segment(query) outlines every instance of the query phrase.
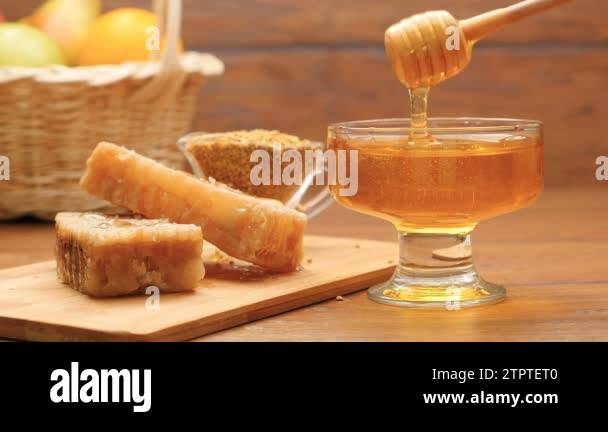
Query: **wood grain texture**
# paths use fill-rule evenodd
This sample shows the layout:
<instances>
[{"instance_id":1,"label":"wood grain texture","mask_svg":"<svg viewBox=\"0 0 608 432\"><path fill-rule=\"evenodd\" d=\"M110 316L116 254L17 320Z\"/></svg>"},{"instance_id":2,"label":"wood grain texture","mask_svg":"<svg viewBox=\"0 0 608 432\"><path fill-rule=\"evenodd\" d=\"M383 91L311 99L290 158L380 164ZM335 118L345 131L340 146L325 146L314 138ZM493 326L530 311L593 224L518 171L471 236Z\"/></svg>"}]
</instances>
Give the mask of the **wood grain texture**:
<instances>
[{"instance_id":1,"label":"wood grain texture","mask_svg":"<svg viewBox=\"0 0 608 432\"><path fill-rule=\"evenodd\" d=\"M458 19L468 18L478 14L514 3L517 0L427 0L423 2L412 0L332 0L316 1L282 0L184 0L185 9L184 34L188 46L233 47L253 47L302 44L306 45L382 43L385 29L400 19L421 11L443 9L448 10ZM496 43L565 42L598 42L608 40L608 31L604 18L608 13L608 3L597 0L576 0L553 11L527 20L501 32L492 37L491 41ZM31 12L43 0L0 0L0 9L4 10L9 18L15 19ZM130 6L150 8L151 0L103 0L105 10Z\"/></svg>"},{"instance_id":2,"label":"wood grain texture","mask_svg":"<svg viewBox=\"0 0 608 432\"><path fill-rule=\"evenodd\" d=\"M209 251L206 261L207 274L197 290L191 293L163 294L159 296L158 311L146 308L148 297L143 295L106 299L91 298L72 289L58 281L54 261L0 271L0 337L39 341L180 341L203 335L360 290L369 285L388 279L394 268L395 245L390 243L321 237L306 237L305 242L305 255L302 271L286 274L269 274L251 266L222 264L213 261L214 251Z\"/></svg>"},{"instance_id":3,"label":"wood grain texture","mask_svg":"<svg viewBox=\"0 0 608 432\"><path fill-rule=\"evenodd\" d=\"M451 312L434 312L403 309L371 303L363 292L348 296L342 302L330 301L255 324L237 328L209 336L203 341L431 341L608 341L608 290L605 283L597 284L565 284L558 286L527 285L509 288L507 301L488 308L471 309Z\"/></svg>"},{"instance_id":4,"label":"wood grain texture","mask_svg":"<svg viewBox=\"0 0 608 432\"><path fill-rule=\"evenodd\" d=\"M473 235L476 266L485 278L506 285L509 298L504 304L454 312L434 311L415 311L378 305L369 301L364 292L348 295L342 303L332 300L220 332L201 339L207 341L278 341L385 340L397 341L420 340L524 341L535 340L608 340L608 196L606 190L549 188L533 207L481 223ZM52 258L53 232L50 225L25 221L20 224L0 224L0 269ZM335 205L318 218L310 221L309 234L392 241L395 246L396 233L389 223L355 213Z\"/></svg>"}]
</instances>

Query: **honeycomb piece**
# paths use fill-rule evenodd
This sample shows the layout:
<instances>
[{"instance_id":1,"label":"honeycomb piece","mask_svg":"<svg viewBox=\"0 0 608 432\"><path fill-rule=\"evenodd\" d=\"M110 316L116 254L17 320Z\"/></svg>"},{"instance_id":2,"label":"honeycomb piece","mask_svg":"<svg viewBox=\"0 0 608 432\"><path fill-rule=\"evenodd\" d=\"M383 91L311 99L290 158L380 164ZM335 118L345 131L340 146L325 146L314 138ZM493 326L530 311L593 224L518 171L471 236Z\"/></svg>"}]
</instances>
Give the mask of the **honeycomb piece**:
<instances>
[{"instance_id":1,"label":"honeycomb piece","mask_svg":"<svg viewBox=\"0 0 608 432\"><path fill-rule=\"evenodd\" d=\"M254 197L219 184L197 179L185 173L171 169L126 149L109 143L99 143L87 163L87 169L80 183L87 192L149 218L166 218L177 223L197 224L202 228L206 239L229 255L277 272L286 272L296 270L302 257L303 237L306 224L306 216L288 208L278 201Z\"/></svg>"},{"instance_id":2,"label":"honeycomb piece","mask_svg":"<svg viewBox=\"0 0 608 432\"><path fill-rule=\"evenodd\" d=\"M163 292L193 291L204 276L204 267L201 255L203 239L200 227L193 225L179 225L160 220L147 220L108 216L90 213L61 213L56 216L56 255L58 276L61 281L86 294L97 297L109 297L129 294L150 286L156 286Z\"/></svg>"}]
</instances>

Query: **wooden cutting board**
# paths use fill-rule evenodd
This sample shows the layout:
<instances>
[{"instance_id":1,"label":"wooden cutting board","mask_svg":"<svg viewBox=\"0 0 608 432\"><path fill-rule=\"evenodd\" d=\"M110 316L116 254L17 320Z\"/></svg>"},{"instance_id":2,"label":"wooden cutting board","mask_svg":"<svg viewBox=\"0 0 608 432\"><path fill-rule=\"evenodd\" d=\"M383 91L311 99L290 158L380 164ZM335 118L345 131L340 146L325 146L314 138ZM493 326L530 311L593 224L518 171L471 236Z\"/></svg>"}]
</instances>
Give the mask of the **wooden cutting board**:
<instances>
[{"instance_id":1,"label":"wooden cutting board","mask_svg":"<svg viewBox=\"0 0 608 432\"><path fill-rule=\"evenodd\" d=\"M388 279L393 272L397 253L397 244L352 239L310 236L305 239L305 253L301 271L292 274L272 275L242 263L229 262L212 250L206 250L205 257L207 275L195 292L176 294L161 294L156 303L144 294L108 299L94 299L73 290L57 281L54 261L47 262L0 271L0 337L37 341L177 341L186 340L357 291ZM155 304L160 308L150 307Z\"/></svg>"}]
</instances>

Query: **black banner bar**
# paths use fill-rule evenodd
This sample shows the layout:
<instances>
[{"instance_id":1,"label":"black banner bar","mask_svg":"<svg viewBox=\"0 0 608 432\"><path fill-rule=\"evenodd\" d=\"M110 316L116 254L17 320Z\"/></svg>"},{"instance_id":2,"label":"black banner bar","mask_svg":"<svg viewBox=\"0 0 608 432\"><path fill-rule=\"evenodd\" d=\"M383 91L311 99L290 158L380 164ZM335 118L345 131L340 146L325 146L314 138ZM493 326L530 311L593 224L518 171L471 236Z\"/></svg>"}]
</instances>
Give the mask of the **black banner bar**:
<instances>
[{"instance_id":1,"label":"black banner bar","mask_svg":"<svg viewBox=\"0 0 608 432\"><path fill-rule=\"evenodd\" d=\"M4 343L0 345L2 404L10 415L24 408L48 414L101 413L152 416L174 413L195 413L203 410L211 415L234 404L241 410L256 412L255 406L291 409L300 402L325 407L373 400L381 405L387 392L398 395L398 404L409 408L438 411L455 409L498 410L515 413L523 411L555 411L602 408L607 400L604 391L607 383L605 364L608 354L608 344L566 343L477 344L473 343L411 344L68 344L38 344Z\"/></svg>"}]
</instances>

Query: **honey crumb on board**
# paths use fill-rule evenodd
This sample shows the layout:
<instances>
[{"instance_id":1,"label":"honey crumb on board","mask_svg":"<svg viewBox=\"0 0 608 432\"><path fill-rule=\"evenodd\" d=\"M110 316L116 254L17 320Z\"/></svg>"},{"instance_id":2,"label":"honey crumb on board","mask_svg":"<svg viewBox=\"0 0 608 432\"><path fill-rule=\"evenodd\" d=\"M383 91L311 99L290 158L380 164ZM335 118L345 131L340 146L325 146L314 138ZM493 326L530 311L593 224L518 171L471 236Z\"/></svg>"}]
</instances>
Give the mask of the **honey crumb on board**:
<instances>
[{"instance_id":1,"label":"honey crumb on board","mask_svg":"<svg viewBox=\"0 0 608 432\"><path fill-rule=\"evenodd\" d=\"M334 299L339 302L344 301L344 298L342 296L338 296Z\"/></svg>"},{"instance_id":2,"label":"honey crumb on board","mask_svg":"<svg viewBox=\"0 0 608 432\"><path fill-rule=\"evenodd\" d=\"M313 260L309 258L308 260L307 258L307 263L310 264L312 264Z\"/></svg>"},{"instance_id":3,"label":"honey crumb on board","mask_svg":"<svg viewBox=\"0 0 608 432\"><path fill-rule=\"evenodd\" d=\"M355 249L360 249L361 248L360 244L355 244Z\"/></svg>"}]
</instances>

